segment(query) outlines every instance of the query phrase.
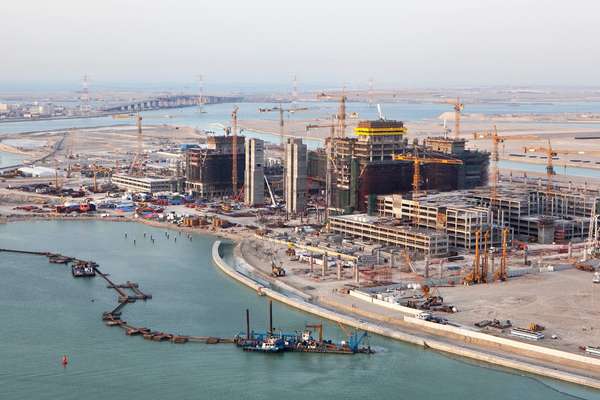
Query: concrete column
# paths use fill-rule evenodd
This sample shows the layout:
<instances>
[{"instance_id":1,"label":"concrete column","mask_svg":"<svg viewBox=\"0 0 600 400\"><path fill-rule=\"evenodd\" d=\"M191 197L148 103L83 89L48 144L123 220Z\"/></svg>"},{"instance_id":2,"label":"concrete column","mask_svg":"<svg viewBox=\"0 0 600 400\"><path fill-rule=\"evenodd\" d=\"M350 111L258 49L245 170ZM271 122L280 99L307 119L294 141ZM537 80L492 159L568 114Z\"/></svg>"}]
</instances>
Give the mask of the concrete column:
<instances>
[{"instance_id":1,"label":"concrete column","mask_svg":"<svg viewBox=\"0 0 600 400\"><path fill-rule=\"evenodd\" d=\"M568 246L568 257L571 258L572 256L572 243L573 242L569 241Z\"/></svg>"},{"instance_id":2,"label":"concrete column","mask_svg":"<svg viewBox=\"0 0 600 400\"><path fill-rule=\"evenodd\" d=\"M310 262L310 269L311 275L314 271L314 264L313 255L314 254L310 253L309 264Z\"/></svg>"},{"instance_id":3,"label":"concrete column","mask_svg":"<svg viewBox=\"0 0 600 400\"><path fill-rule=\"evenodd\" d=\"M425 269L424 276L425 278L429 278L429 257L425 257Z\"/></svg>"},{"instance_id":4,"label":"concrete column","mask_svg":"<svg viewBox=\"0 0 600 400\"><path fill-rule=\"evenodd\" d=\"M328 264L328 256L326 251L323 256L323 260L322 267L321 276L324 277L325 275Z\"/></svg>"},{"instance_id":5,"label":"concrete column","mask_svg":"<svg viewBox=\"0 0 600 400\"><path fill-rule=\"evenodd\" d=\"M338 259L336 262L337 270L337 280L341 280L341 260Z\"/></svg>"}]
</instances>

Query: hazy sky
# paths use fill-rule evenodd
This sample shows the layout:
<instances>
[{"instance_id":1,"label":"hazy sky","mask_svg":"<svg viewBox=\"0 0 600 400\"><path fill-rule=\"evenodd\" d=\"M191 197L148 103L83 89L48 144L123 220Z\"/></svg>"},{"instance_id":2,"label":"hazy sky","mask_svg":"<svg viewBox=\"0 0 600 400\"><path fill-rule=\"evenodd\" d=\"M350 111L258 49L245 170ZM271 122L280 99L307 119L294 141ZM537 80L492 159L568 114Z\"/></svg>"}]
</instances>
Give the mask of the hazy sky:
<instances>
[{"instance_id":1,"label":"hazy sky","mask_svg":"<svg viewBox=\"0 0 600 400\"><path fill-rule=\"evenodd\" d=\"M193 82L198 74L204 74L207 82L286 83L297 73L299 82L342 84L364 86L371 76L376 83L409 86L456 85L600 85L600 0L365 0L361 1L315 0L164 0L1 0L0 21L0 82L78 82L86 72L97 82Z\"/></svg>"}]
</instances>

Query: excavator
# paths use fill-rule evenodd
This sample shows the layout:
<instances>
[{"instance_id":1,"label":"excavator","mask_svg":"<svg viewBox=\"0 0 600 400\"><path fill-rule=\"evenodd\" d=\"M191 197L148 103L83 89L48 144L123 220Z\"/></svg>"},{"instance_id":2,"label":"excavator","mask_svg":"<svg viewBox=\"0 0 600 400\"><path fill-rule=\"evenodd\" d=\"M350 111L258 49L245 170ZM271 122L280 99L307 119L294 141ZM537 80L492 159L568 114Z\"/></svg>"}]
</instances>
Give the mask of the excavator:
<instances>
[{"instance_id":1,"label":"excavator","mask_svg":"<svg viewBox=\"0 0 600 400\"><path fill-rule=\"evenodd\" d=\"M274 277L282 277L286 276L286 272L284 268L276 263L273 259L272 262L271 269L272 267L271 275Z\"/></svg>"}]
</instances>

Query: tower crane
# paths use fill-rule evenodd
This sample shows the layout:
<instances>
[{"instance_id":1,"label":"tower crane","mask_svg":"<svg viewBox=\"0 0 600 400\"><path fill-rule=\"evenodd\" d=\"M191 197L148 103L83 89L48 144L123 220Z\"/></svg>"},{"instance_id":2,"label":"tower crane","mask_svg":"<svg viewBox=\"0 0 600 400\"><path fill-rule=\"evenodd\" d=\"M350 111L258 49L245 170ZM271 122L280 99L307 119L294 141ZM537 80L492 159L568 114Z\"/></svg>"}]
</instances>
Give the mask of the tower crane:
<instances>
[{"instance_id":1,"label":"tower crane","mask_svg":"<svg viewBox=\"0 0 600 400\"><path fill-rule=\"evenodd\" d=\"M231 119L232 149L232 191L234 196L236 196L238 192L237 190L238 182L238 176L237 153L237 131L238 113L239 107L235 106L233 110L231 115Z\"/></svg>"},{"instance_id":2,"label":"tower crane","mask_svg":"<svg viewBox=\"0 0 600 400\"><path fill-rule=\"evenodd\" d=\"M463 161L458 159L429 157L430 156L420 156L417 154L413 155L394 155L393 159L398 160L413 161L414 168L412 185L413 191L413 198L417 198L419 195L421 183L421 177L420 168L422 164L439 164L458 165L462 165Z\"/></svg>"},{"instance_id":3,"label":"tower crane","mask_svg":"<svg viewBox=\"0 0 600 400\"><path fill-rule=\"evenodd\" d=\"M323 92L317 95L317 99L339 99L339 105L338 112L336 116L337 124L337 129L336 136L341 138L345 137L345 133L347 125L346 124L346 106L347 96L343 94L341 96L337 96L329 94Z\"/></svg>"},{"instance_id":4,"label":"tower crane","mask_svg":"<svg viewBox=\"0 0 600 400\"><path fill-rule=\"evenodd\" d=\"M278 106L270 108L259 108L259 112L278 112L279 114L280 141L280 144L283 145L284 141L285 132L284 121L284 113L288 113L290 114L299 111L309 110L307 107L303 107L283 108L281 104Z\"/></svg>"},{"instance_id":5,"label":"tower crane","mask_svg":"<svg viewBox=\"0 0 600 400\"><path fill-rule=\"evenodd\" d=\"M137 143L136 154L133 159L130 165L129 172L130 175L135 173L136 176L141 176L143 172L143 146L142 123L142 118L139 112L136 116L137 136Z\"/></svg>"},{"instance_id":6,"label":"tower crane","mask_svg":"<svg viewBox=\"0 0 600 400\"><path fill-rule=\"evenodd\" d=\"M459 138L460 134L460 130L461 114L464 108L464 104L460 102L460 98L457 97L456 100L448 101L448 103L452 105L454 110L455 118L455 123L454 136L455 138Z\"/></svg>"},{"instance_id":7,"label":"tower crane","mask_svg":"<svg viewBox=\"0 0 600 400\"><path fill-rule=\"evenodd\" d=\"M492 140L493 145L492 156L492 173L491 196L491 205L497 202L497 189L499 181L499 170L498 166L499 158L499 143L504 142L504 138L498 135L496 125L494 125Z\"/></svg>"},{"instance_id":8,"label":"tower crane","mask_svg":"<svg viewBox=\"0 0 600 400\"><path fill-rule=\"evenodd\" d=\"M523 149L527 152L532 152L538 151L546 153L546 180L546 197L547 212L550 212L550 195L553 189L553 176L556 174L554 169L553 160L558 154L558 152L554 151L552 147L549 138L547 141L548 145L546 147L542 147L530 148L526 147Z\"/></svg>"},{"instance_id":9,"label":"tower crane","mask_svg":"<svg viewBox=\"0 0 600 400\"><path fill-rule=\"evenodd\" d=\"M335 130L336 126L335 121L335 116L332 116L331 124L325 125L318 125L310 124L306 126L306 131L316 128L330 128L330 135L329 139L326 143L326 155L327 159L326 174L326 191L325 195L326 199L326 219L329 215L329 209L331 206L332 201L331 200L333 189L333 181L336 168L334 159L333 154L333 142L335 135Z\"/></svg>"}]
</instances>

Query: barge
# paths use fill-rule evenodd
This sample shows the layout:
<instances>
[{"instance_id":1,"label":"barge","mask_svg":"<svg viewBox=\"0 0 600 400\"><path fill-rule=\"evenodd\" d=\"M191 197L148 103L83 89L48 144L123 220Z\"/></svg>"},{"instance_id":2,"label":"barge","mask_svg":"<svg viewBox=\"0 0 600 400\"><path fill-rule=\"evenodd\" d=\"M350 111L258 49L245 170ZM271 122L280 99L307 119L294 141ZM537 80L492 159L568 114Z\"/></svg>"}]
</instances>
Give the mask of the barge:
<instances>
[{"instance_id":1,"label":"barge","mask_svg":"<svg viewBox=\"0 0 600 400\"><path fill-rule=\"evenodd\" d=\"M288 334L281 332L276 334L273 329L272 318L272 300L269 303L269 330L265 333L257 333L250 330L249 314L249 310L246 310L246 332L238 334L234 339L234 343L244 351L251 352L273 353L292 352L310 353L345 354L349 355L359 353L368 354L372 354L373 350L368 346L363 346L362 342L368 337L367 332L357 333L359 332L350 333L340 326L348 336L348 340L337 343L331 340L327 340L323 338L323 327L322 323L306 325L304 330L300 333ZM312 329L318 330L318 337L314 338Z\"/></svg>"}]
</instances>

